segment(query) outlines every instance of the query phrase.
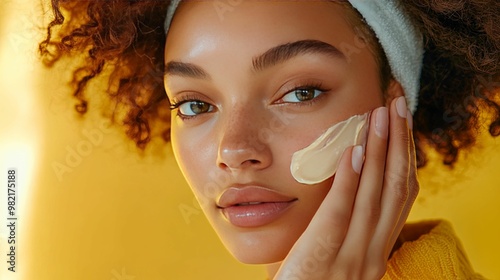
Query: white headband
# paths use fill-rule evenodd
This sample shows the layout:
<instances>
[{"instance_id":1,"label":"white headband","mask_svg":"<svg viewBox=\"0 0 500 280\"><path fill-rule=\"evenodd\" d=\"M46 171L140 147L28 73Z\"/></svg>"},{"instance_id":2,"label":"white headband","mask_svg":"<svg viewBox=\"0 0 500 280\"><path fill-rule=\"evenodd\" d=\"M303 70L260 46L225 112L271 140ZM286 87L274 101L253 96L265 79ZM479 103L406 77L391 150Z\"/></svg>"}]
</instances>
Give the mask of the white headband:
<instances>
[{"instance_id":1,"label":"white headband","mask_svg":"<svg viewBox=\"0 0 500 280\"><path fill-rule=\"evenodd\" d=\"M420 32L414 27L397 0L349 0L350 4L363 16L365 21L372 29L376 35L386 55L394 77L403 87L409 108L412 114L416 111L418 100L418 95L420 84L420 76L422 67L424 50L423 45L423 38ZM167 12L167 15L164 26L167 33L173 17L173 16L181 0L172 0Z\"/></svg>"}]
</instances>

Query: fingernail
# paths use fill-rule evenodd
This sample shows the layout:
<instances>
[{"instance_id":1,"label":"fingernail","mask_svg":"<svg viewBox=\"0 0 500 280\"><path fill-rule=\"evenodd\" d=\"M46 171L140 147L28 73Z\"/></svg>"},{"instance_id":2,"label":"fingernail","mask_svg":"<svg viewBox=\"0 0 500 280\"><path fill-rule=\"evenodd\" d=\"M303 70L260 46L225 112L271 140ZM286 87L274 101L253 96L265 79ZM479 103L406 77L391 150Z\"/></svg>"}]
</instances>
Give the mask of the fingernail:
<instances>
[{"instance_id":1,"label":"fingernail","mask_svg":"<svg viewBox=\"0 0 500 280\"><path fill-rule=\"evenodd\" d=\"M401 118L406 118L407 114L407 107L405 97L399 97L396 101L396 106L398 114Z\"/></svg>"},{"instance_id":2,"label":"fingernail","mask_svg":"<svg viewBox=\"0 0 500 280\"><path fill-rule=\"evenodd\" d=\"M352 166L354 171L358 174L360 174L363 162L363 150L362 146L358 145L359 146L355 146L352 151Z\"/></svg>"},{"instance_id":3,"label":"fingernail","mask_svg":"<svg viewBox=\"0 0 500 280\"><path fill-rule=\"evenodd\" d=\"M388 135L388 121L389 123L388 116L388 109L385 107L381 107L377 109L375 123L375 131L378 137L382 138L383 139L387 139Z\"/></svg>"},{"instance_id":4,"label":"fingernail","mask_svg":"<svg viewBox=\"0 0 500 280\"><path fill-rule=\"evenodd\" d=\"M410 111L408 109L407 116L407 120L408 128L411 130L413 130L413 117Z\"/></svg>"}]
</instances>

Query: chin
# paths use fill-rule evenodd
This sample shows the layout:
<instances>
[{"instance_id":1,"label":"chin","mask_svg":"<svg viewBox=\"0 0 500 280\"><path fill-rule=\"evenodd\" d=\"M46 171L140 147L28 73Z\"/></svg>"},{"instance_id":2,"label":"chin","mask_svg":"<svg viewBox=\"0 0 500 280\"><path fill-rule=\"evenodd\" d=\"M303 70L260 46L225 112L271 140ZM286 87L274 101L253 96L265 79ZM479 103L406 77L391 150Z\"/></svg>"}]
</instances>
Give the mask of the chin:
<instances>
[{"instance_id":1,"label":"chin","mask_svg":"<svg viewBox=\"0 0 500 280\"><path fill-rule=\"evenodd\" d=\"M220 210L205 209L205 214L213 228L226 248L233 257L240 262L246 264L270 264L280 262L285 259L291 249L310 223L312 217L317 209L317 205L313 204L301 204L297 203L281 216L277 219L265 225L252 227L244 227L233 224L221 215Z\"/></svg>"},{"instance_id":2,"label":"chin","mask_svg":"<svg viewBox=\"0 0 500 280\"><path fill-rule=\"evenodd\" d=\"M282 261L285 258L294 242L291 244L287 244L282 241L274 240L257 240L244 234L245 237L238 238L239 240L227 246L226 247L235 259L244 264L268 264Z\"/></svg>"},{"instance_id":3,"label":"chin","mask_svg":"<svg viewBox=\"0 0 500 280\"><path fill-rule=\"evenodd\" d=\"M215 227L216 231L225 247L235 259L244 264L269 264L282 261L286 256L302 233L304 229L291 226L281 226L250 228L238 228L226 225L225 228Z\"/></svg>"}]
</instances>

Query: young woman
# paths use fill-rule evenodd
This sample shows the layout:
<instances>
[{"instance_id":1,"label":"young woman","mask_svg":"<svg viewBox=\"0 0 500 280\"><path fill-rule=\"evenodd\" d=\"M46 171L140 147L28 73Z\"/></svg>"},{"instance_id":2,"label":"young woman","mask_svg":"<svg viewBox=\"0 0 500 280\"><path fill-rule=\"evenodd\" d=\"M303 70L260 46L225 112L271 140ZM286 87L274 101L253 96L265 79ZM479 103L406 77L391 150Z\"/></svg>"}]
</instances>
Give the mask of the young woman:
<instances>
[{"instance_id":1,"label":"young woman","mask_svg":"<svg viewBox=\"0 0 500 280\"><path fill-rule=\"evenodd\" d=\"M163 137L171 142L179 165L211 224L229 251L241 262L266 265L270 279L410 279L435 277L439 279L481 278L471 268L459 245L450 250L455 239L447 223L425 223L403 227L418 192L417 168L426 164L425 148L434 148L443 155L443 162L452 166L461 151L473 145L481 112L488 110L490 118L490 133L496 137L500 131L500 110L498 99L500 33L496 24L500 5L494 1L455 2L451 1L294 1L136 1L53 1L55 19L49 26L48 39L39 45L48 66L62 57L83 53L85 58L73 78L78 112L86 113L85 88L89 80L105 72L109 72L109 96L118 106L112 117L123 122L129 135L142 149L157 131L163 131ZM334 125L344 129L325 136L330 148L317 153L320 159L310 162L305 177L332 162L336 169L316 180L302 181L293 166L305 166L304 160L296 157L298 151L307 148ZM351 145L341 150L342 138ZM169 106L172 113L171 117L164 113ZM362 127L368 127L365 141ZM58 37L51 34L58 27Z\"/></svg>"}]
</instances>

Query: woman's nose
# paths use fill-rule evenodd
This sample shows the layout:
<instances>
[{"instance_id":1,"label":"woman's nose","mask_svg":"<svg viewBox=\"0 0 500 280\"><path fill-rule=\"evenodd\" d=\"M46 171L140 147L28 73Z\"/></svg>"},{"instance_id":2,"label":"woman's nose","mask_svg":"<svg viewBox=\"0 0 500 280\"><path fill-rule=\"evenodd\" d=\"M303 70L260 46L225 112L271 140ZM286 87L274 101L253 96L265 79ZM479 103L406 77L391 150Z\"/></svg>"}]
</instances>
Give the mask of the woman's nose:
<instances>
[{"instance_id":1,"label":"woman's nose","mask_svg":"<svg viewBox=\"0 0 500 280\"><path fill-rule=\"evenodd\" d=\"M266 123L264 118L254 117L258 114L248 114L241 111L230 116L221 128L220 139L218 151L217 164L220 168L230 171L234 171L250 169L257 170L264 169L271 165L272 161L272 153L268 142L266 138L267 134Z\"/></svg>"}]
</instances>

